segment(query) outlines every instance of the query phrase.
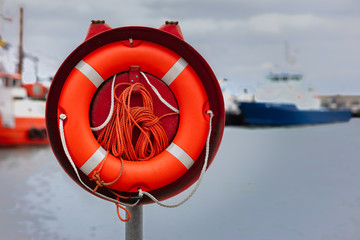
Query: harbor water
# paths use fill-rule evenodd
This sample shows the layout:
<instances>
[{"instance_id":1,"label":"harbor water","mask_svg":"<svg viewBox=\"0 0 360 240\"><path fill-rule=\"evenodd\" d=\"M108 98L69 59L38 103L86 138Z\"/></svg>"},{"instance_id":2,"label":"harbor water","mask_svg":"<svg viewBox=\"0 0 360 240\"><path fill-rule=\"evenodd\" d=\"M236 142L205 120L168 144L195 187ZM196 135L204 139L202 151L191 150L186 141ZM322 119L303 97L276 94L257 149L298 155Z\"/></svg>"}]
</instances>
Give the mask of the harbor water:
<instances>
[{"instance_id":1,"label":"harbor water","mask_svg":"<svg viewBox=\"0 0 360 240\"><path fill-rule=\"evenodd\" d=\"M185 204L177 208L169 209L154 204L144 205L144 239L235 239L258 240L349 240L360 239L360 119L353 119L347 123L312 126L280 128L262 128L226 127L222 143L215 159L206 174L203 181L195 195ZM118 219L115 205L89 194L72 181L62 169L53 154L50 146L39 146L35 147L16 147L0 149L0 239L10 240L87 239L125 239L125 224ZM176 203L182 200L189 190L165 202Z\"/></svg>"}]
</instances>

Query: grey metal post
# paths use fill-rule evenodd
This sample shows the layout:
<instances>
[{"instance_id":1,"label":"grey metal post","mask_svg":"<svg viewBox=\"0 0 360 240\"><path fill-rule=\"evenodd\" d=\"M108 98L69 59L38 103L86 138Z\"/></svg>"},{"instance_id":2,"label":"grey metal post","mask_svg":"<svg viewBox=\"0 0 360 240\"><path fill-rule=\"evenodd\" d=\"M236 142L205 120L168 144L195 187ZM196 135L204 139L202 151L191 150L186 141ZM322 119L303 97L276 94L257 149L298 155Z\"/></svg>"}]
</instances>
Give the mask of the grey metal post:
<instances>
[{"instance_id":1,"label":"grey metal post","mask_svg":"<svg viewBox=\"0 0 360 240\"><path fill-rule=\"evenodd\" d=\"M141 205L137 205L133 207L127 207L127 210L130 212L131 218L125 225L125 239L128 240L142 240L143 238L143 206Z\"/></svg>"}]
</instances>

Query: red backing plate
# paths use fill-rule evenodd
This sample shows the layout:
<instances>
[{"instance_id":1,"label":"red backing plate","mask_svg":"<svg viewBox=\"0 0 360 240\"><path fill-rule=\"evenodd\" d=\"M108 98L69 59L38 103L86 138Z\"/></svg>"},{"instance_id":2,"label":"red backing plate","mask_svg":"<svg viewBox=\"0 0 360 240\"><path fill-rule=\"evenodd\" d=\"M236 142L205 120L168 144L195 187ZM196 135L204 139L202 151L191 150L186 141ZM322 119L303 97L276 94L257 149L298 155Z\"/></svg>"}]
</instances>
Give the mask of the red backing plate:
<instances>
[{"instance_id":1,"label":"red backing plate","mask_svg":"<svg viewBox=\"0 0 360 240\"><path fill-rule=\"evenodd\" d=\"M92 127L100 126L106 119L108 117L111 106L111 92L112 78L110 78L101 85L93 97L90 109L90 123ZM154 76L145 73L145 74L150 82L157 90L160 93L161 97L174 107L178 109L178 106L175 97L169 87L163 82ZM164 105L141 74L139 73L139 77L138 81L148 90L152 97L154 108L154 114L158 117L168 113L172 113L173 111ZM162 125L168 137L169 143L172 141L176 133L179 121L179 114L167 116L161 119ZM129 72L123 72L125 73L118 74L115 80L115 85L122 82L129 82ZM135 93L131 97L131 106L142 106L141 94ZM115 94L119 96L126 86L117 87ZM94 132L96 138L102 130Z\"/></svg>"}]
</instances>

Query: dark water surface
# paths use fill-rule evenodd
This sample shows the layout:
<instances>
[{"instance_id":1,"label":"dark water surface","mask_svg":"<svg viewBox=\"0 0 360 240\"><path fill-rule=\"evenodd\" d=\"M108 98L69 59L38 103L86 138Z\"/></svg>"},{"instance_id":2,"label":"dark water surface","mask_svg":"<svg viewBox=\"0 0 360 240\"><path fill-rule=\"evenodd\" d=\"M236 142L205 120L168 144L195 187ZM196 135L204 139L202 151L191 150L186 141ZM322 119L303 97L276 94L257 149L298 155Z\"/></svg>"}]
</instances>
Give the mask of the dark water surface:
<instances>
[{"instance_id":1,"label":"dark water surface","mask_svg":"<svg viewBox=\"0 0 360 240\"><path fill-rule=\"evenodd\" d=\"M195 196L185 204L175 209L166 209L154 204L144 206L144 239L205 239L294 240L298 239L311 240L348 240L360 239L360 119L352 119L349 123L289 128L242 128L230 127L225 129L223 141L216 158L206 174L203 182ZM20 147L0 149L0 239L18 240L27 239L125 239L124 224L117 217L114 204L105 201L89 194L75 184L63 171L57 162L49 146L40 147ZM174 204L184 198L184 194L167 201Z\"/></svg>"}]
</instances>

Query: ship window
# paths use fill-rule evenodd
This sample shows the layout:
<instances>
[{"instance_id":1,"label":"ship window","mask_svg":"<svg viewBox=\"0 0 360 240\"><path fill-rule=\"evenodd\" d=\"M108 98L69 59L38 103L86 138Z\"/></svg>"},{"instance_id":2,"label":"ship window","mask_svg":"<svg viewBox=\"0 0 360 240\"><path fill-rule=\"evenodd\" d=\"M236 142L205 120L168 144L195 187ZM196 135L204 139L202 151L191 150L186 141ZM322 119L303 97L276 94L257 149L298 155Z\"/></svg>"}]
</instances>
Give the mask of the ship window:
<instances>
[{"instance_id":1,"label":"ship window","mask_svg":"<svg viewBox=\"0 0 360 240\"><path fill-rule=\"evenodd\" d=\"M301 76L299 75L296 75L292 76L292 79L295 80L300 80L301 78Z\"/></svg>"},{"instance_id":2,"label":"ship window","mask_svg":"<svg viewBox=\"0 0 360 240\"><path fill-rule=\"evenodd\" d=\"M272 79L270 80L276 81L280 80L279 77L275 76L269 78Z\"/></svg>"}]
</instances>

